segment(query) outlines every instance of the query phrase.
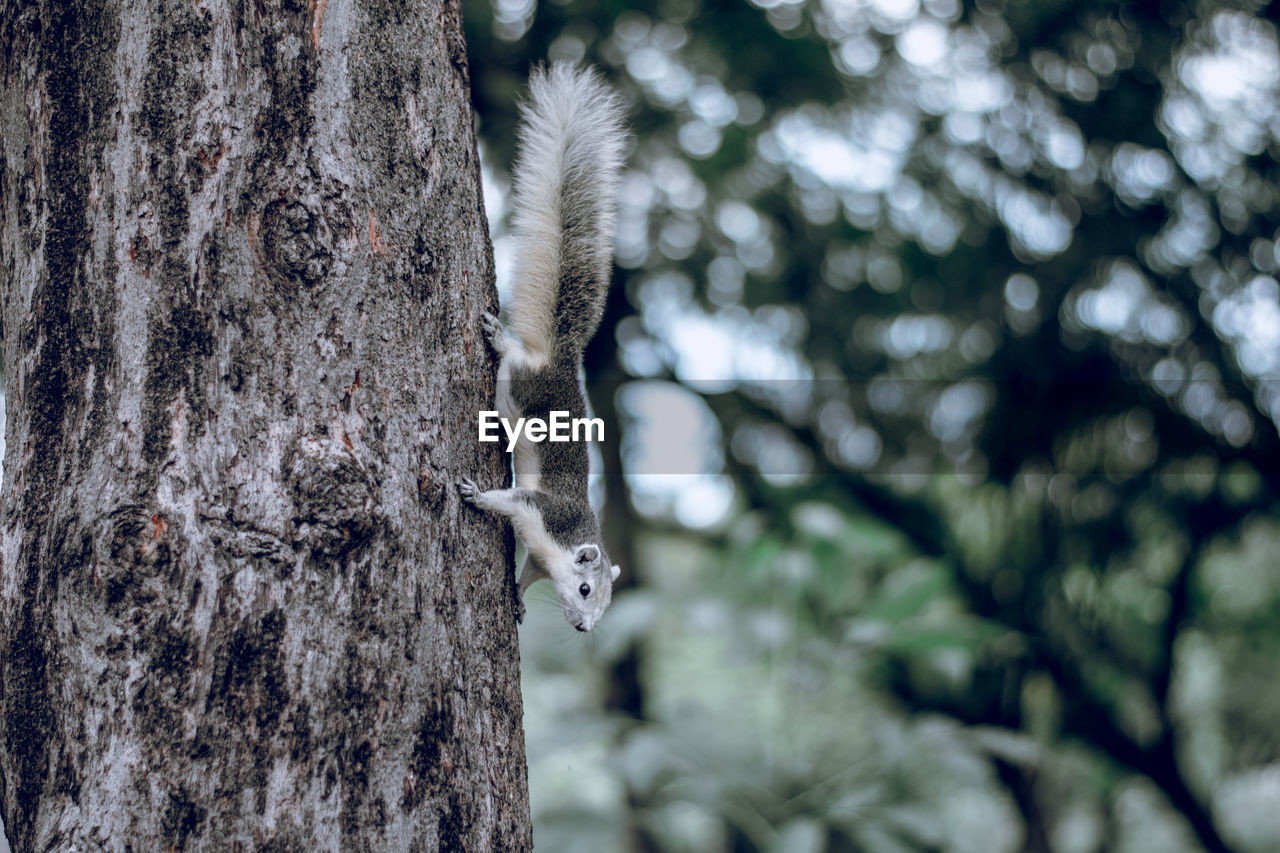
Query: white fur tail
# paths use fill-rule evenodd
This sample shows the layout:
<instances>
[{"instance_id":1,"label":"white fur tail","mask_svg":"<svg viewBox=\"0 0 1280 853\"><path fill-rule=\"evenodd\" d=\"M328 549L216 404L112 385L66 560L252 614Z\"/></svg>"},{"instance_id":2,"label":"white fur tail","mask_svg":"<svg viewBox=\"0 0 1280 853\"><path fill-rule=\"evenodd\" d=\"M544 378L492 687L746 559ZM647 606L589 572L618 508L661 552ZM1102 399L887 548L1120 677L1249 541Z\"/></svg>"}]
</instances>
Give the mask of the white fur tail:
<instances>
[{"instance_id":1,"label":"white fur tail","mask_svg":"<svg viewBox=\"0 0 1280 853\"><path fill-rule=\"evenodd\" d=\"M530 78L530 100L524 105L513 184L513 229L516 241L516 279L509 321L533 363L544 363L559 349L567 345L579 351L594 334L603 312L611 272L617 195L625 136L620 100L595 71L557 62L548 70L536 69Z\"/></svg>"}]
</instances>

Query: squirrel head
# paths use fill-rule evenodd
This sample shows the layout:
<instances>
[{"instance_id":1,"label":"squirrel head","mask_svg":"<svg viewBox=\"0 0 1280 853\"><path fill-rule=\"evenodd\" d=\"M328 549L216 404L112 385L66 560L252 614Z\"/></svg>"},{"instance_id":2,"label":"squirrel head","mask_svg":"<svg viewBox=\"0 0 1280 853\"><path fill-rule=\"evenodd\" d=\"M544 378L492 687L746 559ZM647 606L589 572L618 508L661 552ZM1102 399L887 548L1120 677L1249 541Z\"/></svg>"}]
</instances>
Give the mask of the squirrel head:
<instances>
[{"instance_id":1,"label":"squirrel head","mask_svg":"<svg viewBox=\"0 0 1280 853\"><path fill-rule=\"evenodd\" d=\"M589 632L610 604L613 581L620 575L620 566L610 564L602 544L587 542L564 550L564 558L568 565L565 571L553 573L556 591L566 619L577 631Z\"/></svg>"}]
</instances>

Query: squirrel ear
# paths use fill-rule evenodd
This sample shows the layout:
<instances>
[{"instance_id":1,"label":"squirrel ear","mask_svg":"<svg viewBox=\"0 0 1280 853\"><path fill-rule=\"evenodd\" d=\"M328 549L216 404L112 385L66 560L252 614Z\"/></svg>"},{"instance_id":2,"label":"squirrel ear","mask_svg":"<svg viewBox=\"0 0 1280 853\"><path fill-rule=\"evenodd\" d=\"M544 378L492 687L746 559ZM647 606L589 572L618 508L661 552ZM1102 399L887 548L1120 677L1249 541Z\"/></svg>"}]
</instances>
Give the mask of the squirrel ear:
<instances>
[{"instance_id":1,"label":"squirrel ear","mask_svg":"<svg viewBox=\"0 0 1280 853\"><path fill-rule=\"evenodd\" d=\"M620 572L620 566L614 564L611 568L611 572L612 580L616 580L619 576Z\"/></svg>"}]
</instances>

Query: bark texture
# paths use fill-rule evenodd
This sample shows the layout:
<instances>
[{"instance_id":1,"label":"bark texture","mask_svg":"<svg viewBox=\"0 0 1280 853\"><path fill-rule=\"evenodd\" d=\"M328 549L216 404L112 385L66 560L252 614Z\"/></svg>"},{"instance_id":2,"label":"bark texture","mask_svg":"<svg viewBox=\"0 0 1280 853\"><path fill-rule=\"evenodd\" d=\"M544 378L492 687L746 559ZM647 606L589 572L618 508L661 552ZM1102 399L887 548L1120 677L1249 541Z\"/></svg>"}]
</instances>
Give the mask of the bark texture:
<instances>
[{"instance_id":1,"label":"bark texture","mask_svg":"<svg viewBox=\"0 0 1280 853\"><path fill-rule=\"evenodd\" d=\"M0 276L8 420L0 540L0 799L14 850L517 850L531 847L508 534L460 503L452 483L462 474L493 484L507 475L500 451L475 441L476 412L493 400L493 362L477 332L480 311L496 309L457 2L375 0L0 0L4 87L0 108Z\"/></svg>"}]
</instances>

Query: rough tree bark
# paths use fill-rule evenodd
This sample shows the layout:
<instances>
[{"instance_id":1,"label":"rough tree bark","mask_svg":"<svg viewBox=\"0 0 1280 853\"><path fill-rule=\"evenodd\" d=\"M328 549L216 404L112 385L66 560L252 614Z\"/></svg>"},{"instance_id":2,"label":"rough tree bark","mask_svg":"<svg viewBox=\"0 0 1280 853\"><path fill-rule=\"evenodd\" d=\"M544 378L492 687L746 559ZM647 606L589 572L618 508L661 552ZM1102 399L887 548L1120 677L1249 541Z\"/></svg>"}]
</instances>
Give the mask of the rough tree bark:
<instances>
[{"instance_id":1,"label":"rough tree bark","mask_svg":"<svg viewBox=\"0 0 1280 853\"><path fill-rule=\"evenodd\" d=\"M506 475L498 449L477 453L475 413L493 400L493 362L476 330L480 311L497 309L456 1L361 0L0 0L4 87L0 108L0 277L8 419L0 540L0 788L5 826L14 850L515 850L531 848L508 536L459 501L452 483L463 473L492 485Z\"/></svg>"}]
</instances>

